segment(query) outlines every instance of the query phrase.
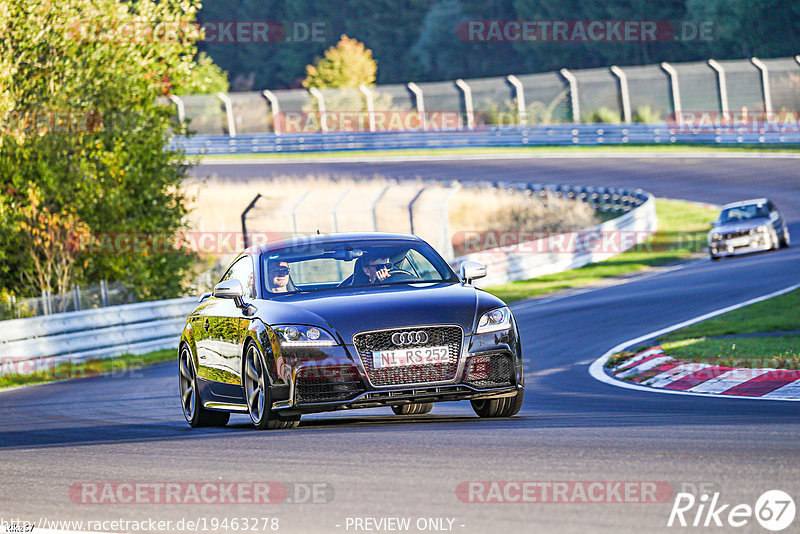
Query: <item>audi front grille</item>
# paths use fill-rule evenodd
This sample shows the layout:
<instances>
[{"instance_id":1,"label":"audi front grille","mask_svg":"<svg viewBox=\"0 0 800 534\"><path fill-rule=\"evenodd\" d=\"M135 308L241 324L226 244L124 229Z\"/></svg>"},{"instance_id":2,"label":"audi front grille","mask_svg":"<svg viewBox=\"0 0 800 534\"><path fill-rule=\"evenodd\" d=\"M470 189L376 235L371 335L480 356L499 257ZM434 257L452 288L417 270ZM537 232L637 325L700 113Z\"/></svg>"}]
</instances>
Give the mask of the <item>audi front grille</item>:
<instances>
[{"instance_id":1,"label":"audi front grille","mask_svg":"<svg viewBox=\"0 0 800 534\"><path fill-rule=\"evenodd\" d=\"M458 326L438 326L434 327L417 327L356 333L353 337L353 342L369 379L373 386L385 386L432 383L454 380L457 372L463 336L462 329ZM392 350L407 348L424 348L438 346L448 346L448 362L442 363L380 368L376 369L373 365L373 351ZM401 340L414 337L412 341L423 340L426 336L428 341L398 346L393 343L392 338L394 334L406 334ZM424 335L418 336L411 334L423 331Z\"/></svg>"}]
</instances>

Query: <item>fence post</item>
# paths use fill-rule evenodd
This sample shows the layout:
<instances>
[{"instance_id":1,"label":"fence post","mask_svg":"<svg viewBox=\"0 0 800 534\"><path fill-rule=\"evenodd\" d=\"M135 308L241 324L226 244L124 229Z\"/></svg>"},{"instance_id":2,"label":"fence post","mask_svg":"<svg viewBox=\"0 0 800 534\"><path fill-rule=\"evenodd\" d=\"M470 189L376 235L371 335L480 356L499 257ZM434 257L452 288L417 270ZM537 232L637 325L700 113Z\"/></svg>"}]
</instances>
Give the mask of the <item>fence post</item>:
<instances>
[{"instance_id":1,"label":"fence post","mask_svg":"<svg viewBox=\"0 0 800 534\"><path fill-rule=\"evenodd\" d=\"M264 90L262 94L269 104L270 111L272 115L273 121L273 131L276 136L281 134L279 125L280 107L279 102L277 98L272 91Z\"/></svg>"},{"instance_id":2,"label":"fence post","mask_svg":"<svg viewBox=\"0 0 800 534\"><path fill-rule=\"evenodd\" d=\"M756 57L750 58L754 66L759 69L761 76L762 92L762 96L764 107L764 113L771 113L772 109L770 85L768 71L766 64Z\"/></svg>"},{"instance_id":3,"label":"fence post","mask_svg":"<svg viewBox=\"0 0 800 534\"><path fill-rule=\"evenodd\" d=\"M100 283L101 296L102 306L107 307L110 305L109 300L108 289L106 280L101 280Z\"/></svg>"},{"instance_id":4,"label":"fence post","mask_svg":"<svg viewBox=\"0 0 800 534\"><path fill-rule=\"evenodd\" d=\"M570 71L563 67L560 71L561 75L566 79L569 85L569 90L571 103L572 117L574 123L581 123L580 115L579 98L579 93L577 79Z\"/></svg>"},{"instance_id":5,"label":"fence post","mask_svg":"<svg viewBox=\"0 0 800 534\"><path fill-rule=\"evenodd\" d=\"M47 288L42 291L42 309L43 315L50 315L50 307L49 296L50 292Z\"/></svg>"},{"instance_id":6,"label":"fence post","mask_svg":"<svg viewBox=\"0 0 800 534\"><path fill-rule=\"evenodd\" d=\"M678 73L668 62L662 62L660 66L668 74L670 81L670 86L673 104L673 112L675 116L675 121L679 127L681 124L681 118L682 108L679 87Z\"/></svg>"},{"instance_id":7,"label":"fence post","mask_svg":"<svg viewBox=\"0 0 800 534\"><path fill-rule=\"evenodd\" d=\"M447 195L442 204L442 208L440 226L440 251L448 262L454 260L454 253L452 243L449 234L449 221L448 204L455 194L460 190L461 186L460 182L454 181L451 186L450 190Z\"/></svg>"},{"instance_id":8,"label":"fence post","mask_svg":"<svg viewBox=\"0 0 800 534\"><path fill-rule=\"evenodd\" d=\"M320 120L320 130L323 134L328 132L327 123L325 119L326 115L326 110L324 96L320 90L316 88L310 88L309 91L312 96L317 100Z\"/></svg>"},{"instance_id":9,"label":"fence post","mask_svg":"<svg viewBox=\"0 0 800 534\"><path fill-rule=\"evenodd\" d=\"M184 125L185 119L185 106L183 100L176 95L170 94L169 97L171 101L175 103L177 110L178 115L178 119L181 125Z\"/></svg>"},{"instance_id":10,"label":"fence post","mask_svg":"<svg viewBox=\"0 0 800 534\"><path fill-rule=\"evenodd\" d=\"M407 84L408 90L411 91L414 96L415 100L415 106L420 118L420 125L422 130L425 131L427 130L427 122L425 113L424 98L422 89L415 83L411 82Z\"/></svg>"},{"instance_id":11,"label":"fence post","mask_svg":"<svg viewBox=\"0 0 800 534\"><path fill-rule=\"evenodd\" d=\"M513 75L508 75L506 78L509 84L511 84L514 89L517 102L519 125L527 125L527 112L524 91L524 87L519 79Z\"/></svg>"},{"instance_id":12,"label":"fence post","mask_svg":"<svg viewBox=\"0 0 800 534\"><path fill-rule=\"evenodd\" d=\"M375 116L374 101L373 96L369 88L364 84L359 85L359 89L365 97L365 101L367 109L368 117L369 131L374 133L375 129Z\"/></svg>"},{"instance_id":13,"label":"fence post","mask_svg":"<svg viewBox=\"0 0 800 534\"><path fill-rule=\"evenodd\" d=\"M248 233L246 225L246 218L249 211L254 207L257 202L261 197L259 192L252 200L242 213L241 216L241 221L243 237L243 243L245 249L249 247L249 240Z\"/></svg>"},{"instance_id":14,"label":"fence post","mask_svg":"<svg viewBox=\"0 0 800 534\"><path fill-rule=\"evenodd\" d=\"M225 108L227 120L228 129L228 133L229 137L234 138L236 137L236 126L232 103L230 99L227 94L220 92L216 95L223 103Z\"/></svg>"},{"instance_id":15,"label":"fence post","mask_svg":"<svg viewBox=\"0 0 800 534\"><path fill-rule=\"evenodd\" d=\"M716 71L718 80L718 93L721 111L724 116L728 116L729 112L727 89L725 72L721 64L710 58L707 62L712 69Z\"/></svg>"},{"instance_id":16,"label":"fence post","mask_svg":"<svg viewBox=\"0 0 800 534\"><path fill-rule=\"evenodd\" d=\"M618 79L620 90L620 97L622 106L623 120L626 124L631 124L632 120L629 91L627 77L622 69L615 65L610 67L610 70Z\"/></svg>"},{"instance_id":17,"label":"fence post","mask_svg":"<svg viewBox=\"0 0 800 534\"><path fill-rule=\"evenodd\" d=\"M338 233L338 220L337 213L339 206L345 199L351 191L353 189L347 189L336 201L333 205L331 213L332 214L333 230L334 233Z\"/></svg>"},{"instance_id":18,"label":"fence post","mask_svg":"<svg viewBox=\"0 0 800 534\"><path fill-rule=\"evenodd\" d=\"M296 203L291 207L292 227L293 233L293 237L296 237L298 233L297 214L297 210L304 200L310 194L311 190L306 190L300 197Z\"/></svg>"},{"instance_id":19,"label":"fence post","mask_svg":"<svg viewBox=\"0 0 800 534\"><path fill-rule=\"evenodd\" d=\"M408 206L409 216L410 230L410 234L414 235L413 207L424 191L425 191L426 187L422 186L410 202Z\"/></svg>"},{"instance_id":20,"label":"fence post","mask_svg":"<svg viewBox=\"0 0 800 534\"><path fill-rule=\"evenodd\" d=\"M467 83L462 79L456 79L455 84L460 90L462 94L462 98L466 115L466 123L467 129L471 130L474 129L474 114L472 94L471 89Z\"/></svg>"},{"instance_id":21,"label":"fence post","mask_svg":"<svg viewBox=\"0 0 800 534\"><path fill-rule=\"evenodd\" d=\"M81 301L80 290L77 285L73 285L72 288L73 298L73 302L75 311L81 311Z\"/></svg>"},{"instance_id":22,"label":"fence post","mask_svg":"<svg viewBox=\"0 0 800 534\"><path fill-rule=\"evenodd\" d=\"M373 220L373 231L377 232L378 228L377 207L383 197L388 190L390 186L386 185L379 193L372 203L371 208Z\"/></svg>"}]
</instances>

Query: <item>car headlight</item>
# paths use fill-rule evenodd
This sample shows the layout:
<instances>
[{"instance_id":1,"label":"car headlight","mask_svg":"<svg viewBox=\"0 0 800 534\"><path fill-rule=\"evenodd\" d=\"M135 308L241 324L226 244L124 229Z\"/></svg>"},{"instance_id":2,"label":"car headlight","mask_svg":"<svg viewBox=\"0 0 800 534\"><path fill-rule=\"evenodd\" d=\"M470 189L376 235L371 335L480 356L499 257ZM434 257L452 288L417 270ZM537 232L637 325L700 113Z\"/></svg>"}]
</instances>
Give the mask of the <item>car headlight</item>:
<instances>
[{"instance_id":1,"label":"car headlight","mask_svg":"<svg viewBox=\"0 0 800 534\"><path fill-rule=\"evenodd\" d=\"M311 326L295 325L274 326L273 328L283 348L284 347L324 347L337 345L336 341L330 333L321 328Z\"/></svg>"},{"instance_id":2,"label":"car headlight","mask_svg":"<svg viewBox=\"0 0 800 534\"><path fill-rule=\"evenodd\" d=\"M717 233L713 233L711 237L712 241L717 241L721 239L721 235Z\"/></svg>"},{"instance_id":3,"label":"car headlight","mask_svg":"<svg viewBox=\"0 0 800 534\"><path fill-rule=\"evenodd\" d=\"M480 317L476 331L476 334L482 334L506 330L511 328L512 315L510 309L507 307L500 307L485 313Z\"/></svg>"},{"instance_id":4,"label":"car headlight","mask_svg":"<svg viewBox=\"0 0 800 534\"><path fill-rule=\"evenodd\" d=\"M765 233L767 229L766 226L760 226L756 228L756 232L761 233Z\"/></svg>"}]
</instances>

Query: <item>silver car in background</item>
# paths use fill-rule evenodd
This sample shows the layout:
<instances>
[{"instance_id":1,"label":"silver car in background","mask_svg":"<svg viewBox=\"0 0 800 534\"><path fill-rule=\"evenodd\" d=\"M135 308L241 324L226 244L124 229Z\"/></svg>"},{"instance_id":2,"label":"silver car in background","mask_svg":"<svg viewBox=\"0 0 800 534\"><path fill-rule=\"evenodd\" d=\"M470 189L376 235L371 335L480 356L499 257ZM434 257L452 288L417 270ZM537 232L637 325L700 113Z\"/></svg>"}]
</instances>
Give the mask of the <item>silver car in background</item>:
<instances>
[{"instance_id":1,"label":"silver car in background","mask_svg":"<svg viewBox=\"0 0 800 534\"><path fill-rule=\"evenodd\" d=\"M715 260L725 256L775 249L789 246L790 242L789 230L781 214L772 202L766 198L759 198L732 203L723 206L719 218L712 222L713 227L707 237L710 259Z\"/></svg>"}]
</instances>

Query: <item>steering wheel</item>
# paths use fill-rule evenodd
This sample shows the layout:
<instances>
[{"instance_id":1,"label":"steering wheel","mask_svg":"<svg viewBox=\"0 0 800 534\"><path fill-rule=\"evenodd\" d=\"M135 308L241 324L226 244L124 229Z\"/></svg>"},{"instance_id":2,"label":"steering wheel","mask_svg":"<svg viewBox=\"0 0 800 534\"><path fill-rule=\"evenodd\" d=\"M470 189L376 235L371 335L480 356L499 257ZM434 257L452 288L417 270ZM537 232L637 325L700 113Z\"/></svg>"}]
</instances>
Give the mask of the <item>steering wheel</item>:
<instances>
[{"instance_id":1,"label":"steering wheel","mask_svg":"<svg viewBox=\"0 0 800 534\"><path fill-rule=\"evenodd\" d=\"M396 268L389 270L389 277L395 281L399 281L411 279L417 279L417 276L410 272L403 269Z\"/></svg>"}]
</instances>

